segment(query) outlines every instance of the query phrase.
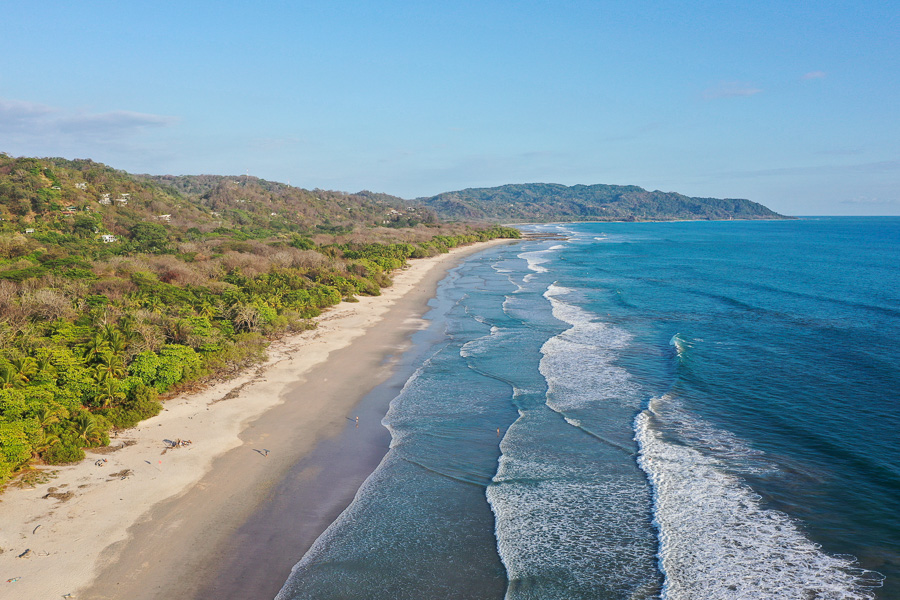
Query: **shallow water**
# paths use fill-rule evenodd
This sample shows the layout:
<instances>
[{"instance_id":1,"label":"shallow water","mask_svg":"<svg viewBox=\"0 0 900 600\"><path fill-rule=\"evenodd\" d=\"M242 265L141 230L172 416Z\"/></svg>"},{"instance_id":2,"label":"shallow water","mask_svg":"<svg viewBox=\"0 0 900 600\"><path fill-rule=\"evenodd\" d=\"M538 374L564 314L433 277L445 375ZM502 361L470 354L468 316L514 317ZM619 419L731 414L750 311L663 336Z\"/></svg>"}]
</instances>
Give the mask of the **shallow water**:
<instances>
[{"instance_id":1,"label":"shallow water","mask_svg":"<svg viewBox=\"0 0 900 600\"><path fill-rule=\"evenodd\" d=\"M432 307L430 332L419 341L420 364L384 419L393 439L390 452L347 509L297 565L278 598L731 598L900 598L900 473L896 431L900 431L900 350L900 219L838 219L770 222L588 224L534 227L567 234L567 241L535 241L490 249L468 259L444 280Z\"/></svg>"}]
</instances>

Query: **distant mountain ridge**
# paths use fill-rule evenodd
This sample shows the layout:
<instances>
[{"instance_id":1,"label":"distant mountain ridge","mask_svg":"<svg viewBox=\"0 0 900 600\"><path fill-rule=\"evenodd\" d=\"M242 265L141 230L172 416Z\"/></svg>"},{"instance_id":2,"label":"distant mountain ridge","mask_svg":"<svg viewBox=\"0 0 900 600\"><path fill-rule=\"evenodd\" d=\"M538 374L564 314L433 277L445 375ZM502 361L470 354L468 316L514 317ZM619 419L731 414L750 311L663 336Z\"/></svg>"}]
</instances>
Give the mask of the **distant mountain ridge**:
<instances>
[{"instance_id":1,"label":"distant mountain ridge","mask_svg":"<svg viewBox=\"0 0 900 600\"><path fill-rule=\"evenodd\" d=\"M559 184L533 183L529 184L511 184L490 188L472 188L439 194L429 198L418 198L418 202L436 212L442 220L497 220L506 222L674 220L782 219L787 218L758 203L743 199L697 198L672 192L648 191L637 186L624 186L600 184L567 186Z\"/></svg>"},{"instance_id":2,"label":"distant mountain ridge","mask_svg":"<svg viewBox=\"0 0 900 600\"><path fill-rule=\"evenodd\" d=\"M124 236L136 223L165 221L167 228L181 230L195 229L204 234L214 230L286 232L305 234L348 232L358 228L434 226L442 222L509 222L774 219L787 218L755 202L743 199L695 198L672 192L648 191L640 187L610 185L512 184L489 188L470 188L412 200L370 191L350 193L316 189L306 190L249 176L192 175L188 176L131 174L88 159L36 158L15 158L0 152L0 230L68 230L75 221L101 235Z\"/></svg>"}]
</instances>

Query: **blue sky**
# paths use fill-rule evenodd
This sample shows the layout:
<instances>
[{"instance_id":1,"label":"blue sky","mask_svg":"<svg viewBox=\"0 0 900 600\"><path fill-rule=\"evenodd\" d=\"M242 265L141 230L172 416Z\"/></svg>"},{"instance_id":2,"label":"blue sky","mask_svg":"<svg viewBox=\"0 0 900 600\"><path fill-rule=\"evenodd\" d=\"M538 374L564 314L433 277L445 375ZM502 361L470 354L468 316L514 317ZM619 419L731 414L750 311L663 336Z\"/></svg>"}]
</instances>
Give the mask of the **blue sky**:
<instances>
[{"instance_id":1,"label":"blue sky","mask_svg":"<svg viewBox=\"0 0 900 600\"><path fill-rule=\"evenodd\" d=\"M409 198L464 188L523 182L632 184L696 196L749 198L786 214L900 214L900 2L606 2L602 1L418 2L127 2L113 2L8 2L0 19L0 150L16 156L90 158L133 172L184 174L250 174L307 188L381 191Z\"/></svg>"}]
</instances>

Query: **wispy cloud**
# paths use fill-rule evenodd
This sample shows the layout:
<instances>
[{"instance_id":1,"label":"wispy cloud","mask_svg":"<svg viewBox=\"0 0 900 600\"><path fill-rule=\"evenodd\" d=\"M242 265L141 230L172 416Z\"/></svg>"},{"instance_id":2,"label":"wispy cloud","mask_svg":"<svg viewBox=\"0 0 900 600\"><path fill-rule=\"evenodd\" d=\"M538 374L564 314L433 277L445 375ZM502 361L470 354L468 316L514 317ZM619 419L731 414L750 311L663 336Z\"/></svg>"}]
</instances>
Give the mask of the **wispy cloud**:
<instances>
[{"instance_id":1,"label":"wispy cloud","mask_svg":"<svg viewBox=\"0 0 900 600\"><path fill-rule=\"evenodd\" d=\"M137 132L147 128L167 127L178 121L175 117L156 115L122 110L96 113L64 109L31 102L18 100L0 99L0 133L19 137L80 136L96 139L112 139L130 136Z\"/></svg>"},{"instance_id":2,"label":"wispy cloud","mask_svg":"<svg viewBox=\"0 0 900 600\"><path fill-rule=\"evenodd\" d=\"M730 82L722 82L704 91L703 96L705 100L711 100L724 98L745 97L752 96L761 93L763 90L749 83L732 81Z\"/></svg>"},{"instance_id":3,"label":"wispy cloud","mask_svg":"<svg viewBox=\"0 0 900 600\"><path fill-rule=\"evenodd\" d=\"M827 73L823 71L812 71L805 74L800 78L803 80L807 80L822 79L827 77Z\"/></svg>"}]
</instances>

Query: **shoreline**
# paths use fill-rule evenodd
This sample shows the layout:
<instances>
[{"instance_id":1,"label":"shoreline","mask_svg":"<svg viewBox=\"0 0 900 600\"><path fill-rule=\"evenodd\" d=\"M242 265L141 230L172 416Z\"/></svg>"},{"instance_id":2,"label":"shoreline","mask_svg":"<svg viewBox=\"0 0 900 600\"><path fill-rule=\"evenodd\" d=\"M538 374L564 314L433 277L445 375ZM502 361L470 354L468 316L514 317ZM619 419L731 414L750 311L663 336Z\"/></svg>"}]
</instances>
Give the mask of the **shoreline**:
<instances>
[{"instance_id":1,"label":"shoreline","mask_svg":"<svg viewBox=\"0 0 900 600\"><path fill-rule=\"evenodd\" d=\"M504 226L513 227L517 227L533 225L556 225L579 224L603 224L607 223L618 224L657 223L687 223L711 222L751 222L774 221L784 221L801 220L807 218L803 216L783 216L776 218L763 218L755 219L751 218L713 219L689 219L637 220L632 221L622 220L589 220L526 222L507 222L503 223Z\"/></svg>"},{"instance_id":2,"label":"shoreline","mask_svg":"<svg viewBox=\"0 0 900 600\"><path fill-rule=\"evenodd\" d=\"M318 329L280 339L269 347L269 361L227 382L166 401L163 412L112 439L109 448L75 465L42 469L49 479L29 489L9 489L0 499L0 599L62 597L151 599L177 592L179 598L196 597L215 577L221 564L238 554L237 564L250 565L261 581L275 576L276 593L300 556L269 541L278 531L241 531L241 526L273 504L291 499L276 493L288 475L300 486L323 467L316 461L295 470L323 442L333 438L346 428L351 411L377 386L390 378L399 356L410 346L410 335L424 326L422 318L441 278L465 256L511 240L503 239L471 245L434 257L412 261L408 269L394 273L394 284L377 297L362 297L358 303L342 303L317 318ZM243 552L250 536L260 548L274 544L291 564L279 581L278 568ZM300 536L310 544L326 526L329 510L319 510L317 521ZM380 454L374 468L388 448L366 443L355 449ZM317 511L320 498L306 498L302 514ZM167 449L164 440L193 440L190 446ZM382 429L379 419L370 418L362 425ZM356 452L349 464L366 463Z\"/></svg>"}]
</instances>

